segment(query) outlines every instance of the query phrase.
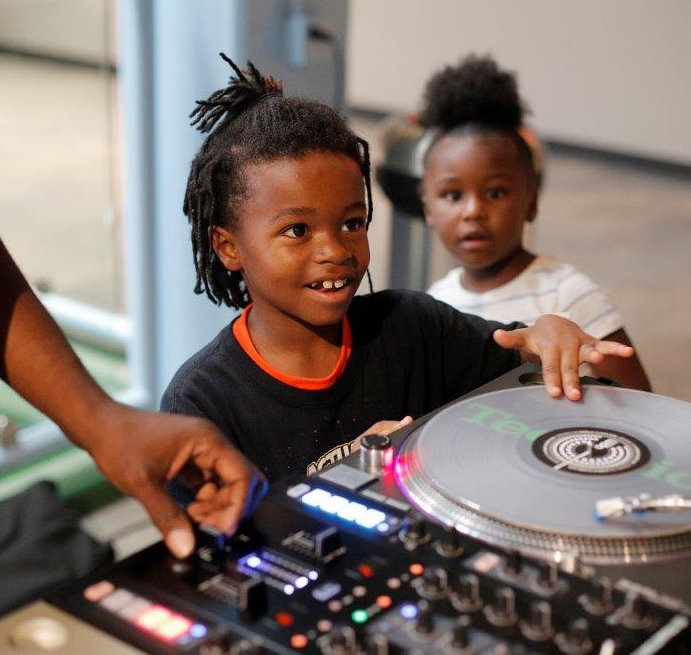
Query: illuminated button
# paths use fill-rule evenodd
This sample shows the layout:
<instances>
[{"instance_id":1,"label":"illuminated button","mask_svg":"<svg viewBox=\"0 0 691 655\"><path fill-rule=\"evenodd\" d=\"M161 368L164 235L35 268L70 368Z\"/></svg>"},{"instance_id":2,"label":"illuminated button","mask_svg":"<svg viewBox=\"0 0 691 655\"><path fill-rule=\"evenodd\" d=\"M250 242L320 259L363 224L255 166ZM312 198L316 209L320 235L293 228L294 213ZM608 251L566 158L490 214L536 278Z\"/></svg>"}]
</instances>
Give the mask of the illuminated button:
<instances>
[{"instance_id":1,"label":"illuminated button","mask_svg":"<svg viewBox=\"0 0 691 655\"><path fill-rule=\"evenodd\" d=\"M141 628L148 631L153 630L171 618L171 612L165 608L159 605L154 605L139 616L135 621L136 625Z\"/></svg>"},{"instance_id":2,"label":"illuminated button","mask_svg":"<svg viewBox=\"0 0 691 655\"><path fill-rule=\"evenodd\" d=\"M346 498L339 496L333 495L323 501L319 506L320 509L330 514L337 514L341 510L347 506L349 502Z\"/></svg>"},{"instance_id":3,"label":"illuminated button","mask_svg":"<svg viewBox=\"0 0 691 655\"><path fill-rule=\"evenodd\" d=\"M368 612L363 609L354 610L351 614L351 618L354 623L361 624L366 622L370 618Z\"/></svg>"},{"instance_id":4,"label":"illuminated button","mask_svg":"<svg viewBox=\"0 0 691 655\"><path fill-rule=\"evenodd\" d=\"M373 567L367 564L360 564L358 567L358 571L362 576L366 578L370 578L374 576L374 571Z\"/></svg>"},{"instance_id":5,"label":"illuminated button","mask_svg":"<svg viewBox=\"0 0 691 655\"><path fill-rule=\"evenodd\" d=\"M384 513L378 510L373 509L369 509L365 514L356 519L356 523L366 528L372 528L376 525L382 522L386 517Z\"/></svg>"},{"instance_id":6,"label":"illuminated button","mask_svg":"<svg viewBox=\"0 0 691 655\"><path fill-rule=\"evenodd\" d=\"M390 529L390 525L386 522L382 522L377 525L377 530L382 533L386 532Z\"/></svg>"},{"instance_id":7,"label":"illuminated button","mask_svg":"<svg viewBox=\"0 0 691 655\"><path fill-rule=\"evenodd\" d=\"M414 619L418 614L418 610L416 606L412 604L408 603L401 606L399 611L402 617L406 619Z\"/></svg>"},{"instance_id":8,"label":"illuminated button","mask_svg":"<svg viewBox=\"0 0 691 655\"><path fill-rule=\"evenodd\" d=\"M171 642L176 640L183 635L187 634L192 624L190 620L178 615L174 615L154 630L154 634L166 641Z\"/></svg>"},{"instance_id":9,"label":"illuminated button","mask_svg":"<svg viewBox=\"0 0 691 655\"><path fill-rule=\"evenodd\" d=\"M366 587L362 586L363 585L360 585L353 587L352 592L353 596L358 597L362 597L366 595Z\"/></svg>"},{"instance_id":10,"label":"illuminated button","mask_svg":"<svg viewBox=\"0 0 691 655\"><path fill-rule=\"evenodd\" d=\"M297 498L304 494L310 490L310 486L305 483L299 483L292 486L287 489L286 493L289 497L293 498Z\"/></svg>"},{"instance_id":11,"label":"illuminated button","mask_svg":"<svg viewBox=\"0 0 691 655\"><path fill-rule=\"evenodd\" d=\"M197 623L192 625L189 631L190 636L195 639L200 639L206 636L208 632L208 630L206 626L202 624Z\"/></svg>"},{"instance_id":12,"label":"illuminated button","mask_svg":"<svg viewBox=\"0 0 691 655\"><path fill-rule=\"evenodd\" d=\"M289 626L293 623L294 619L293 615L288 612L278 612L274 617L276 622L280 625L285 627Z\"/></svg>"},{"instance_id":13,"label":"illuminated button","mask_svg":"<svg viewBox=\"0 0 691 655\"><path fill-rule=\"evenodd\" d=\"M417 576L421 575L424 571L424 567L422 564L418 563L414 563L409 566L409 572L413 575Z\"/></svg>"},{"instance_id":14,"label":"illuminated button","mask_svg":"<svg viewBox=\"0 0 691 655\"><path fill-rule=\"evenodd\" d=\"M335 613L341 611L341 610L343 606L342 602L338 600L333 600L329 602L327 606L329 610L330 611Z\"/></svg>"},{"instance_id":15,"label":"illuminated button","mask_svg":"<svg viewBox=\"0 0 691 655\"><path fill-rule=\"evenodd\" d=\"M339 509L337 513L339 517L349 521L354 521L365 514L368 508L364 505L354 502L349 502L348 504Z\"/></svg>"},{"instance_id":16,"label":"illuminated button","mask_svg":"<svg viewBox=\"0 0 691 655\"><path fill-rule=\"evenodd\" d=\"M321 503L331 497L330 493L320 488L316 488L302 496L301 501L302 502L310 506L317 507L321 505Z\"/></svg>"},{"instance_id":17,"label":"illuminated button","mask_svg":"<svg viewBox=\"0 0 691 655\"><path fill-rule=\"evenodd\" d=\"M255 555L256 554L251 554L245 559L245 563L248 567L252 568L256 568L260 566L262 562L259 556Z\"/></svg>"},{"instance_id":18,"label":"illuminated button","mask_svg":"<svg viewBox=\"0 0 691 655\"><path fill-rule=\"evenodd\" d=\"M401 587L401 583L400 579L396 578L389 578L387 581L387 587L393 590L397 589Z\"/></svg>"},{"instance_id":19,"label":"illuminated button","mask_svg":"<svg viewBox=\"0 0 691 655\"><path fill-rule=\"evenodd\" d=\"M136 597L132 602L118 610L117 614L128 621L134 621L142 614L152 606L152 603L140 597Z\"/></svg>"},{"instance_id":20,"label":"illuminated button","mask_svg":"<svg viewBox=\"0 0 691 655\"><path fill-rule=\"evenodd\" d=\"M287 595L291 595L294 593L295 589L293 585L289 584L285 584L283 588L284 593Z\"/></svg>"},{"instance_id":21,"label":"illuminated button","mask_svg":"<svg viewBox=\"0 0 691 655\"><path fill-rule=\"evenodd\" d=\"M319 575L317 571L313 570L310 570L308 573L308 578L313 581L317 580Z\"/></svg>"},{"instance_id":22,"label":"illuminated button","mask_svg":"<svg viewBox=\"0 0 691 655\"><path fill-rule=\"evenodd\" d=\"M331 599L341 591L341 585L335 582L327 581L312 589L312 597L321 602L325 602Z\"/></svg>"},{"instance_id":23,"label":"illuminated button","mask_svg":"<svg viewBox=\"0 0 691 655\"><path fill-rule=\"evenodd\" d=\"M327 619L323 619L317 622L317 629L321 632L326 633L331 631L333 627L333 623Z\"/></svg>"},{"instance_id":24,"label":"illuminated button","mask_svg":"<svg viewBox=\"0 0 691 655\"><path fill-rule=\"evenodd\" d=\"M381 595L376 598L376 604L382 609L386 609L390 607L392 603L391 597L387 595Z\"/></svg>"},{"instance_id":25,"label":"illuminated button","mask_svg":"<svg viewBox=\"0 0 691 655\"><path fill-rule=\"evenodd\" d=\"M305 635L300 633L296 633L291 636L290 643L293 648L301 649L308 645L308 640Z\"/></svg>"},{"instance_id":26,"label":"illuminated button","mask_svg":"<svg viewBox=\"0 0 691 655\"><path fill-rule=\"evenodd\" d=\"M309 579L305 576L299 576L299 577L295 579L294 586L299 589L303 588L309 584Z\"/></svg>"},{"instance_id":27,"label":"illuminated button","mask_svg":"<svg viewBox=\"0 0 691 655\"><path fill-rule=\"evenodd\" d=\"M83 594L86 599L93 602L97 602L115 590L114 585L108 581L101 581L91 585L84 590Z\"/></svg>"},{"instance_id":28,"label":"illuminated button","mask_svg":"<svg viewBox=\"0 0 691 655\"><path fill-rule=\"evenodd\" d=\"M136 598L135 595L124 589L120 588L105 597L100 601L100 605L106 609L115 612L119 611L120 609L129 604Z\"/></svg>"}]
</instances>

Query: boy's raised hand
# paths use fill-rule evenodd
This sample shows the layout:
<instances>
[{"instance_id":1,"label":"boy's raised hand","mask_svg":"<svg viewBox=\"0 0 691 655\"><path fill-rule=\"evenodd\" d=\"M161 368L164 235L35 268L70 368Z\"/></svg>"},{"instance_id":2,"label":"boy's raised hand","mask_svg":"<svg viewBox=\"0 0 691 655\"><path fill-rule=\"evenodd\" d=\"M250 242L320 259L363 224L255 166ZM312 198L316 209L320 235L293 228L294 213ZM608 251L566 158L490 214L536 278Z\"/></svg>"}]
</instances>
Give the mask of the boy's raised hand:
<instances>
[{"instance_id":1,"label":"boy's raised hand","mask_svg":"<svg viewBox=\"0 0 691 655\"><path fill-rule=\"evenodd\" d=\"M575 401L581 399L580 380L578 370L581 363L600 364L605 356L630 357L634 355L634 348L617 342L599 340L584 332L573 322L557 315L547 314L539 318L532 326L511 331L501 330L494 331L494 339L501 346L519 350L525 361L534 361L539 358L547 391L553 397L559 397L563 391L568 398Z\"/></svg>"}]
</instances>

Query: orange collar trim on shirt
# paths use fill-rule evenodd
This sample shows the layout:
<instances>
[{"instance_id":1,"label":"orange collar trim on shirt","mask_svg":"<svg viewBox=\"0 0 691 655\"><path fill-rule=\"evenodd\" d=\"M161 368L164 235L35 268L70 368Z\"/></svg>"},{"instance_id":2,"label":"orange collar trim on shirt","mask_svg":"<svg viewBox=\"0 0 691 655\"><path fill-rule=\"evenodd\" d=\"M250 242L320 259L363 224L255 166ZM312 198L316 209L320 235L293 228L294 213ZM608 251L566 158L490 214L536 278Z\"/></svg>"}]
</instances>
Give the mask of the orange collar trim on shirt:
<instances>
[{"instance_id":1,"label":"orange collar trim on shirt","mask_svg":"<svg viewBox=\"0 0 691 655\"><path fill-rule=\"evenodd\" d=\"M352 340L351 331L347 317L343 317L342 343L339 358L334 368L326 378L307 378L288 375L267 362L259 353L252 342L248 328L247 320L252 304L246 307L241 315L232 324L232 332L240 345L246 353L260 368L273 377L286 384L305 390L321 390L326 389L333 385L343 372L350 356Z\"/></svg>"}]
</instances>

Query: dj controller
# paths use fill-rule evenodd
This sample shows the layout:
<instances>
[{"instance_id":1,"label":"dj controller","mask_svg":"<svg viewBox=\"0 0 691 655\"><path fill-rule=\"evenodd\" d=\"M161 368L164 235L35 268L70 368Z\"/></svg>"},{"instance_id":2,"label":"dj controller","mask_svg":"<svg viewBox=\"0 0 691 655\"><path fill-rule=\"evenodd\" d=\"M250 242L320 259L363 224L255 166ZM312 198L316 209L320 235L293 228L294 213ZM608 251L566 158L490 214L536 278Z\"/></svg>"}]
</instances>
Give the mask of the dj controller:
<instances>
[{"instance_id":1,"label":"dj controller","mask_svg":"<svg viewBox=\"0 0 691 655\"><path fill-rule=\"evenodd\" d=\"M88 650L65 651L229 654L252 653L394 654L557 653L568 655L638 653L691 653L691 522L684 512L679 458L689 458L676 435L690 428L691 406L663 397L595 384L587 386L583 403L548 399L542 387L526 384L537 374L521 369L390 436L369 435L348 458L312 476L297 476L276 484L251 518L230 539L211 530L200 530L196 553L188 560L174 560L160 543L63 589L46 600L60 617L69 617L128 650L112 651L94 641Z\"/></svg>"}]
</instances>

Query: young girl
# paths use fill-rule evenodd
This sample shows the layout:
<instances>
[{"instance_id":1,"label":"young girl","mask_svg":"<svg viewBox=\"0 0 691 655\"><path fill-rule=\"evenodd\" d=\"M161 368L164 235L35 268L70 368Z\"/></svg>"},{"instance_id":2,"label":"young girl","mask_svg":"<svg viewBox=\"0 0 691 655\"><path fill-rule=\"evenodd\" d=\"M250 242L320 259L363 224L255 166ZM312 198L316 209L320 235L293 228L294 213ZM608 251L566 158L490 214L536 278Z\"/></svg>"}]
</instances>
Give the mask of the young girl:
<instances>
[{"instance_id":1,"label":"young girl","mask_svg":"<svg viewBox=\"0 0 691 655\"><path fill-rule=\"evenodd\" d=\"M194 122L209 135L192 164L183 208L192 225L192 243L197 276L196 291L206 293L210 300L244 310L241 316L180 368L164 394L163 410L208 417L272 480L292 472L320 469L349 453L357 438L378 422L377 431L389 431L401 423L383 419L419 417L520 364L519 348L526 356L541 355L549 394L580 398L576 369L581 361L601 362L604 354L632 356L632 348L596 340L562 317L544 317L530 328L494 323L461 313L421 292L387 291L354 297L369 264L367 229L372 212L368 147L333 109L309 100L283 97L278 81L261 75L250 63L244 73L227 59L238 77L197 106Z\"/></svg>"},{"instance_id":2,"label":"young girl","mask_svg":"<svg viewBox=\"0 0 691 655\"><path fill-rule=\"evenodd\" d=\"M572 266L549 256L532 254L523 247L524 226L536 218L538 199L538 177L533 153L522 135L524 107L513 75L499 69L493 59L470 56L455 67L447 67L433 76L427 84L421 123L437 131L426 156L422 193L426 219L437 231L443 243L461 264L431 286L428 293L460 310L498 321L517 320L529 325L546 312L566 315L584 330L597 337L631 345L623 326L622 318L608 294ZM626 359L609 359L594 367L594 372L635 388L650 390L649 382L637 357Z\"/></svg>"}]
</instances>

